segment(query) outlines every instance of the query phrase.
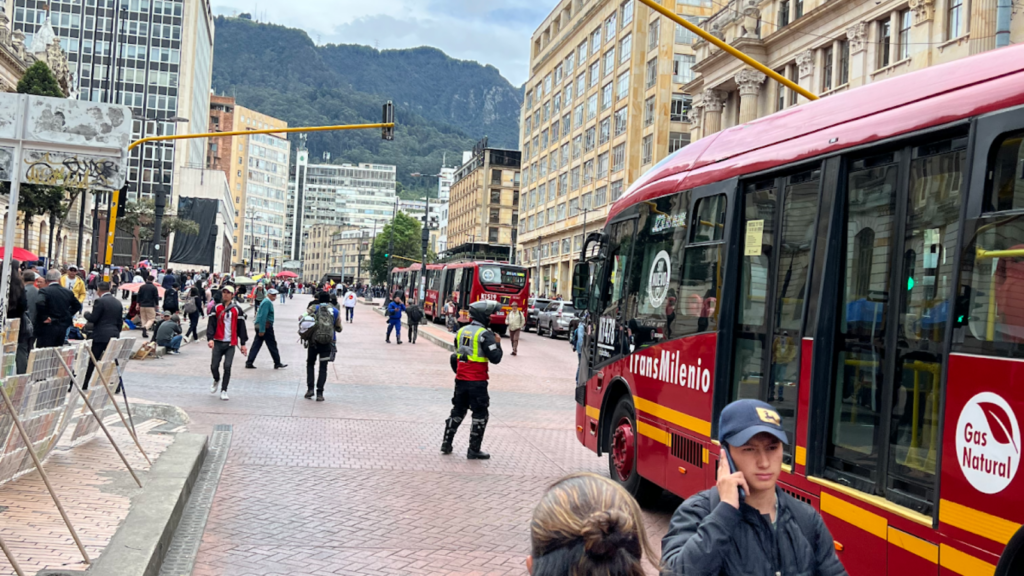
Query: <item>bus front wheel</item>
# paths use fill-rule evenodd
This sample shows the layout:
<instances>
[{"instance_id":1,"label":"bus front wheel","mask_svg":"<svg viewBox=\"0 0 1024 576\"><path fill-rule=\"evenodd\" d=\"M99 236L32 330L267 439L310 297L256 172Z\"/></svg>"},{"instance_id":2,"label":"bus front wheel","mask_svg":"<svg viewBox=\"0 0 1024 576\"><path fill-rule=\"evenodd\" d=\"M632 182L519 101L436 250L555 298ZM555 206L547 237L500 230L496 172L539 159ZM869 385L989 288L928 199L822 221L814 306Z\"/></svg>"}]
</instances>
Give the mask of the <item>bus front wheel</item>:
<instances>
[{"instance_id":1,"label":"bus front wheel","mask_svg":"<svg viewBox=\"0 0 1024 576\"><path fill-rule=\"evenodd\" d=\"M626 396L619 400L612 414L611 429L608 454L609 472L610 477L621 485L642 504L649 503L661 496L661 490L656 485L643 478L637 470L638 441L635 412L630 398Z\"/></svg>"}]
</instances>

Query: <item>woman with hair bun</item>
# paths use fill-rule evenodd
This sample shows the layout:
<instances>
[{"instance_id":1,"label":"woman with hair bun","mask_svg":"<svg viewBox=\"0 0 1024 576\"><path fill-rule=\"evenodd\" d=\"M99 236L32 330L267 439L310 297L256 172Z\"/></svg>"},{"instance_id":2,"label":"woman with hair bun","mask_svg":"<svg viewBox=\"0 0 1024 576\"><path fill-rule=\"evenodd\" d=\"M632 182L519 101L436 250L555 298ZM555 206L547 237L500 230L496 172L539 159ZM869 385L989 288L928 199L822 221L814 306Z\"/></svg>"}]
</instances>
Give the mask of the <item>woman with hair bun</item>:
<instances>
[{"instance_id":1,"label":"woman with hair bun","mask_svg":"<svg viewBox=\"0 0 1024 576\"><path fill-rule=\"evenodd\" d=\"M531 523L531 555L527 560L527 568L532 576L644 576L642 561L645 554L651 567L658 568L646 537L641 511L636 501L620 486L609 479L590 473L578 473L563 478L549 488L534 511Z\"/></svg>"}]
</instances>

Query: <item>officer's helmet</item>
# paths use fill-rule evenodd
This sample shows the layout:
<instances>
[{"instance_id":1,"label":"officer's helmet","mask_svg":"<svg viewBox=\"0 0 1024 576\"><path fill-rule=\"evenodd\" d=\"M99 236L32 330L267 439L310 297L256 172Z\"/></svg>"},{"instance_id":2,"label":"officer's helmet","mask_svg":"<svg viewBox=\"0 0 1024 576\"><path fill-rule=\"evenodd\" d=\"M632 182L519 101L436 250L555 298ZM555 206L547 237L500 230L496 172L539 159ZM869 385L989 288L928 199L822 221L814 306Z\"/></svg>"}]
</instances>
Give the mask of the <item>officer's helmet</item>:
<instances>
[{"instance_id":1,"label":"officer's helmet","mask_svg":"<svg viewBox=\"0 0 1024 576\"><path fill-rule=\"evenodd\" d=\"M491 316L496 313L501 309L501 304L495 301L478 301L469 305L469 313L471 318L486 327L489 326Z\"/></svg>"}]
</instances>

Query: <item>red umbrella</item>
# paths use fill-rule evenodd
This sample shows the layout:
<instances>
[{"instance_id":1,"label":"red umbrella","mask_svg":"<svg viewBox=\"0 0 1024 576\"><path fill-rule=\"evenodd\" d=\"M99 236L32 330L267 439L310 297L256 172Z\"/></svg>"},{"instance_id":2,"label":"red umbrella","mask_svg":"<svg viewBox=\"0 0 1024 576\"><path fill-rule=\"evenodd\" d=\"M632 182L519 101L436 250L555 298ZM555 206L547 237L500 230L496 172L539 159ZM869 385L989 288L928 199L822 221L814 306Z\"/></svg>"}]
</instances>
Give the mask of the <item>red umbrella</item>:
<instances>
[{"instance_id":1,"label":"red umbrella","mask_svg":"<svg viewBox=\"0 0 1024 576\"><path fill-rule=\"evenodd\" d=\"M123 290L134 293L137 293L140 287L144 284L140 283L131 283L127 284L123 284L118 287L119 290ZM165 292L165 289L159 285L153 284L157 287L159 296L162 298Z\"/></svg>"},{"instance_id":2,"label":"red umbrella","mask_svg":"<svg viewBox=\"0 0 1024 576\"><path fill-rule=\"evenodd\" d=\"M15 247L13 251L13 255L14 259L23 262L39 261L39 259L37 255L23 248ZM5 252L4 248L0 246L0 259L4 256Z\"/></svg>"},{"instance_id":3,"label":"red umbrella","mask_svg":"<svg viewBox=\"0 0 1024 576\"><path fill-rule=\"evenodd\" d=\"M277 274L278 279L279 278L296 278L299 276L295 273L290 271L283 271Z\"/></svg>"}]
</instances>

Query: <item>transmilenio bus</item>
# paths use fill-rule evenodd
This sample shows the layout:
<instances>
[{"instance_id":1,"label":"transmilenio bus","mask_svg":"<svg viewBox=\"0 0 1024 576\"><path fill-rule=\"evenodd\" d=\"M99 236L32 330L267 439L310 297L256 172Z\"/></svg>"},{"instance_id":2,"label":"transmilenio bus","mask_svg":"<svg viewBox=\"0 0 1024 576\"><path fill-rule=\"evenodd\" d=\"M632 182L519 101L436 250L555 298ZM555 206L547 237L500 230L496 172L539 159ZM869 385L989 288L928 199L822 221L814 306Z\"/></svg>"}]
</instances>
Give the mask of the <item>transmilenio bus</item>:
<instances>
[{"instance_id":1,"label":"transmilenio bus","mask_svg":"<svg viewBox=\"0 0 1024 576\"><path fill-rule=\"evenodd\" d=\"M806 104L697 140L649 170L612 206L605 229L587 237L573 283L576 308L587 310L584 364L576 390L578 441L599 454L607 453L610 475L640 499L664 488L684 497L714 485L718 457L717 418L728 401L756 397L777 407L789 437L781 488L820 511L831 531L841 560L852 575L1024 574L1024 472L1019 471L1022 446L1020 417L1024 415L1024 46L1014 46L876 83Z\"/></svg>"}]
</instances>

